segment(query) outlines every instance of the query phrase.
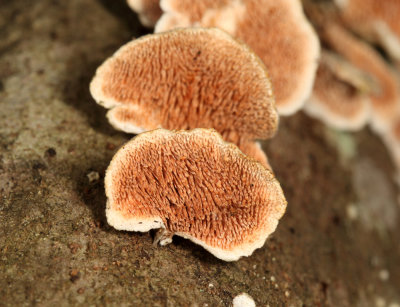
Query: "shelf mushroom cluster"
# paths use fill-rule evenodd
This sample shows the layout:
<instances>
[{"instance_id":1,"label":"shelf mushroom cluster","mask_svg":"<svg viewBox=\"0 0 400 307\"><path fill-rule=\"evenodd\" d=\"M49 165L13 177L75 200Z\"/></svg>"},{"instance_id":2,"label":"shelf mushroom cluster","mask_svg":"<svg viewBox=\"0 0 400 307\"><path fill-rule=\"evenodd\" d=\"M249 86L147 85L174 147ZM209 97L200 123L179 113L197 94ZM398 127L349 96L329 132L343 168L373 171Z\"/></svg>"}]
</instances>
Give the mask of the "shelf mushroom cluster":
<instances>
[{"instance_id":1,"label":"shelf mushroom cluster","mask_svg":"<svg viewBox=\"0 0 400 307\"><path fill-rule=\"evenodd\" d=\"M345 25L364 38L368 41L378 44L393 58L398 61L400 61L400 27L399 18L400 4L398 0L387 0L383 1L373 0L334 0L340 11L340 15Z\"/></svg>"},{"instance_id":2,"label":"shelf mushroom cluster","mask_svg":"<svg viewBox=\"0 0 400 307\"><path fill-rule=\"evenodd\" d=\"M213 26L223 29L238 39L246 42L264 62L270 74L276 98L277 109L280 115L290 115L301 109L311 116L321 120L333 128L348 131L360 130L368 124L383 140L390 152L400 173L400 64L400 0L338 0L328 1L306 0L197 0L128 0L143 8L147 2L147 10L136 10L140 17L153 15L157 12L158 19L153 19L151 26L158 32L179 27L196 26L208 27ZM370 43L380 46L390 59L391 64ZM302 4L316 31L310 25L303 13ZM320 58L319 38L323 46Z\"/></svg>"},{"instance_id":3,"label":"shelf mushroom cluster","mask_svg":"<svg viewBox=\"0 0 400 307\"><path fill-rule=\"evenodd\" d=\"M259 56L266 66L271 76L276 99L276 105L280 115L290 115L301 109L311 92L319 57L320 48L317 35L303 13L300 0L184 0L128 0L129 4L134 2L136 7L145 7L146 2L149 8L148 10L135 10L141 19L147 16L153 16L155 12L162 12L161 16L158 21L154 22L156 33L183 27L216 27L224 30L235 38L244 42Z\"/></svg>"},{"instance_id":4,"label":"shelf mushroom cluster","mask_svg":"<svg viewBox=\"0 0 400 307\"><path fill-rule=\"evenodd\" d=\"M305 17L299 0L199 0L195 1L189 0L161 0L160 3L163 14L155 26L155 32L160 32L180 27L196 26L221 28L236 38L246 43L262 60L270 73L274 90L278 112L282 115L291 115L301 108L311 92L320 51L318 39L312 27Z\"/></svg>"},{"instance_id":5,"label":"shelf mushroom cluster","mask_svg":"<svg viewBox=\"0 0 400 307\"><path fill-rule=\"evenodd\" d=\"M306 12L316 29L324 48L312 95L305 105L305 110L309 115L319 118L334 128L348 131L361 129L368 124L375 133L380 136L387 147L399 172L400 170L400 73L396 68L396 63L399 63L400 45L400 29L398 19L400 15L400 1L358 0L336 0L332 2L319 2L311 0L304 0ZM371 42L380 45L386 53L386 58L372 46ZM333 66L331 57L335 58Z\"/></svg>"},{"instance_id":6,"label":"shelf mushroom cluster","mask_svg":"<svg viewBox=\"0 0 400 307\"><path fill-rule=\"evenodd\" d=\"M106 174L107 216L109 223L118 229L146 231L152 228L162 228L156 237L161 244L169 243L173 234L180 235L199 244L219 258L230 261L251 254L255 248L262 246L266 238L275 228L285 209L286 203L278 182L274 178L266 156L256 139L270 139L277 132L278 114L288 116L301 109L337 129L349 131L359 130L368 124L384 140L400 172L400 77L392 68L400 63L400 29L397 20L400 15L400 2L393 0L336 0L332 1L296 0L126 0L145 26L155 28L155 34L142 37L124 46L98 69L90 88L95 101L109 109L107 116L114 128L130 133L141 134L126 145L116 154ZM238 187L239 174L249 174L245 181L252 184L240 186L240 194L234 194L228 187ZM391 65L369 42L380 45L396 65ZM261 178L269 184L263 185L254 183ZM220 190L229 191L228 195L220 194ZM194 130L172 132L164 129L175 130ZM304 15L303 6L311 22ZM248 157L256 159L263 167ZM267 226L258 221L268 221ZM227 155L234 160L226 161ZM323 46L321 53L319 40Z\"/></svg>"},{"instance_id":7,"label":"shelf mushroom cluster","mask_svg":"<svg viewBox=\"0 0 400 307\"><path fill-rule=\"evenodd\" d=\"M278 119L270 78L262 61L244 44L237 41L224 31L214 28L185 28L144 36L132 41L121 48L98 68L90 86L91 93L96 102L109 109L107 116L111 124L117 129L139 135L120 149L113 159L106 173L105 183L108 202L106 213L109 224L120 230L145 231L155 228L161 229L156 237L160 244L170 243L172 235L182 236L199 244L219 258L230 262L251 254L257 248L261 247L270 233L274 231L286 207L286 201L278 181L274 177L265 154L255 139L270 139L277 131Z\"/></svg>"},{"instance_id":8,"label":"shelf mushroom cluster","mask_svg":"<svg viewBox=\"0 0 400 307\"><path fill-rule=\"evenodd\" d=\"M345 25L360 36L367 42L378 44L386 53L393 65L389 65L387 60L383 58L364 42L365 49L370 49L372 56L363 58L365 62L370 64L370 66L365 66L365 70L378 80L380 92L374 94L371 98L373 101L373 107L378 101L383 107L384 113L377 109L376 116L380 116L381 121L383 124L379 126L377 132L382 138L392 156L396 166L400 173L400 24L399 20L400 14L400 1L394 0L379 1L377 0L350 0L344 1L334 0L338 8L341 21Z\"/></svg>"}]
</instances>

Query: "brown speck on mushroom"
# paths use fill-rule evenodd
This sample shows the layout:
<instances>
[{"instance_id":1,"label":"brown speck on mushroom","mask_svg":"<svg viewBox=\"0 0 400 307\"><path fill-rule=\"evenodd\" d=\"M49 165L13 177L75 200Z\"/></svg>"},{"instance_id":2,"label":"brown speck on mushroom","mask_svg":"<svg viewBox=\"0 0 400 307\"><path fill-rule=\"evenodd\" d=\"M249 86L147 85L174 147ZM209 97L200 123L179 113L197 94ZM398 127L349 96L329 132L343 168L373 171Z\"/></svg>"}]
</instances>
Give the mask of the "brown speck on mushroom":
<instances>
[{"instance_id":1,"label":"brown speck on mushroom","mask_svg":"<svg viewBox=\"0 0 400 307\"><path fill-rule=\"evenodd\" d=\"M234 261L243 256L249 256L256 248L260 248L268 237L275 229L286 208L286 202L281 187L271 172L257 162L244 155L235 145L224 142L219 134L211 129L196 129L189 131L179 131L175 132L162 129L158 129L139 135L122 147L113 158L106 173L105 182L106 194L108 199L106 212L108 223L119 230L138 231L147 231L160 228L169 233L187 238L200 245L217 257L226 261Z\"/></svg>"},{"instance_id":2,"label":"brown speck on mushroom","mask_svg":"<svg viewBox=\"0 0 400 307\"><path fill-rule=\"evenodd\" d=\"M160 17L162 13L159 2L161 1L157 0L127 0L128 5L138 14L140 22L145 26L150 28L154 26Z\"/></svg>"},{"instance_id":3,"label":"brown speck on mushroom","mask_svg":"<svg viewBox=\"0 0 400 307\"><path fill-rule=\"evenodd\" d=\"M276 132L278 120L271 84L264 66L258 57L244 44L239 43L223 31L215 29L190 28L146 36L129 43L120 49L98 69L90 87L91 94L98 103L111 109L106 116L115 128L131 133L139 133L157 128L174 129L215 128L225 140L236 144L272 137Z\"/></svg>"},{"instance_id":4,"label":"brown speck on mushroom","mask_svg":"<svg viewBox=\"0 0 400 307\"><path fill-rule=\"evenodd\" d=\"M302 10L301 1L297 0L220 0L216 1L210 0L161 0L161 7L164 13L156 25L155 32L161 32L175 28L186 26L216 27L221 28L240 40L248 44L266 65L271 77L276 97L276 102L279 113L283 115L288 115L292 114L302 107L306 99L310 95L317 65L317 60L319 56L319 45L317 36L305 17Z\"/></svg>"}]
</instances>

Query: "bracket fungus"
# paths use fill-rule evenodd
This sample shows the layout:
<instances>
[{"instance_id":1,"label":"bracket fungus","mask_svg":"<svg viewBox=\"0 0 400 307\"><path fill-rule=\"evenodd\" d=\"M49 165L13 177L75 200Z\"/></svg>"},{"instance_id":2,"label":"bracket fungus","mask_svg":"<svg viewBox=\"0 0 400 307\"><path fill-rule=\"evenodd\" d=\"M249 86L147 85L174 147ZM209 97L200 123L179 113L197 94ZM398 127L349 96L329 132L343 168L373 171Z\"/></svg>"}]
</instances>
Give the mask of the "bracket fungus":
<instances>
[{"instance_id":1,"label":"bracket fungus","mask_svg":"<svg viewBox=\"0 0 400 307\"><path fill-rule=\"evenodd\" d=\"M278 112L282 115L291 115L301 108L311 92L320 50L317 36L304 15L300 0L197 0L161 0L160 4L164 13L156 25L155 32L161 32L180 27L198 26L205 27L217 27L223 29L233 36L249 45L265 64L271 76L275 94Z\"/></svg>"},{"instance_id":2,"label":"bracket fungus","mask_svg":"<svg viewBox=\"0 0 400 307\"><path fill-rule=\"evenodd\" d=\"M345 23L354 31L369 41L380 44L392 57L398 61L400 61L400 24L399 20L400 16L400 1L396 0L334 0L340 10L340 14Z\"/></svg>"},{"instance_id":3,"label":"bracket fungus","mask_svg":"<svg viewBox=\"0 0 400 307\"><path fill-rule=\"evenodd\" d=\"M309 98L304 107L306 113L321 120L331 127L342 130L358 130L364 127L370 118L370 99L365 91L371 87L369 77L354 67L348 62L336 55L323 51L320 64L318 68L313 90L311 97Z\"/></svg>"},{"instance_id":4,"label":"bracket fungus","mask_svg":"<svg viewBox=\"0 0 400 307\"><path fill-rule=\"evenodd\" d=\"M162 13L161 9L159 5L159 0L127 0L128 5L138 14L140 22L145 26L148 27L154 27L154 26L160 17Z\"/></svg>"},{"instance_id":5,"label":"bracket fungus","mask_svg":"<svg viewBox=\"0 0 400 307\"><path fill-rule=\"evenodd\" d=\"M286 208L286 201L279 183L270 171L254 160L244 155L235 145L225 142L214 129L198 129L187 131L173 131L158 129L140 134L127 143L116 153L107 170L105 178L105 186L107 198L107 207L106 212L108 223L117 229L121 230L146 232L152 229L161 229L156 238L162 245L171 242L173 235L181 236L199 244L215 256L226 261L234 261L243 256L250 256L254 250L263 246L266 239L275 229Z\"/></svg>"},{"instance_id":6,"label":"bracket fungus","mask_svg":"<svg viewBox=\"0 0 400 307\"><path fill-rule=\"evenodd\" d=\"M361 70L371 75L375 80L378 85L379 91L370 93L371 105L372 109L371 116L371 127L378 133L382 133L389 129L395 118L400 111L400 93L398 89L398 82L396 76L389 66L376 50L362 41L358 39L343 27L336 23L332 22L325 25L323 32L323 39L337 52L342 55L355 66Z\"/></svg>"},{"instance_id":7,"label":"bracket fungus","mask_svg":"<svg viewBox=\"0 0 400 307\"><path fill-rule=\"evenodd\" d=\"M218 29L187 28L163 33L144 36L125 45L99 67L90 85L91 94L97 102L110 110L107 115L110 122L115 128L130 133L139 133L157 128L174 129L215 128L225 140L236 144L245 152L255 152L261 163L267 160L262 150L254 145L249 146L249 142L258 139L266 139L272 137L277 130L278 120L270 79L262 62L247 46L236 41L228 34Z\"/></svg>"}]
</instances>

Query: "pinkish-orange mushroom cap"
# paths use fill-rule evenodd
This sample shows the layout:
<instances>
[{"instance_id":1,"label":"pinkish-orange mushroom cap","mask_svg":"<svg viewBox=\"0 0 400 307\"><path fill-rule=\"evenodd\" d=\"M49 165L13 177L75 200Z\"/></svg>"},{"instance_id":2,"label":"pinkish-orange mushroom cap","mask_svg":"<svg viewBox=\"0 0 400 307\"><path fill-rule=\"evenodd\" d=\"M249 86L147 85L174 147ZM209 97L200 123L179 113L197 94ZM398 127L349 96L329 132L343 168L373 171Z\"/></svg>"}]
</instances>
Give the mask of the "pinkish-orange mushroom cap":
<instances>
[{"instance_id":1,"label":"pinkish-orange mushroom cap","mask_svg":"<svg viewBox=\"0 0 400 307\"><path fill-rule=\"evenodd\" d=\"M239 143L241 144L236 144L241 151L246 155L254 159L259 162L265 167L272 171L272 168L270 164L267 156L263 150L261 144L261 143L253 141L246 141L244 142Z\"/></svg>"},{"instance_id":2,"label":"pinkish-orange mushroom cap","mask_svg":"<svg viewBox=\"0 0 400 307\"><path fill-rule=\"evenodd\" d=\"M158 128L175 129L214 128L228 141L239 145L255 139L264 139L272 137L277 130L278 120L271 84L264 66L257 56L252 53L245 45L238 42L221 30L192 28L145 36L126 45L119 50L98 69L90 87L91 94L98 103L111 109L107 115L111 124L118 129L132 133L137 133Z\"/></svg>"},{"instance_id":3,"label":"pinkish-orange mushroom cap","mask_svg":"<svg viewBox=\"0 0 400 307\"><path fill-rule=\"evenodd\" d=\"M154 26L160 17L162 13L159 2L159 0L127 0L128 5L138 14L140 21L144 26L149 27L154 27Z\"/></svg>"},{"instance_id":4,"label":"pinkish-orange mushroom cap","mask_svg":"<svg viewBox=\"0 0 400 307\"><path fill-rule=\"evenodd\" d=\"M155 31L160 32L179 27L190 26L215 27L221 28L237 38L247 43L264 62L270 74L273 84L278 112L283 115L288 115L292 114L301 108L311 92L320 50L317 36L303 14L300 0L220 0L216 1L208 0L161 0L161 6L164 13L156 25Z\"/></svg>"},{"instance_id":5,"label":"pinkish-orange mushroom cap","mask_svg":"<svg viewBox=\"0 0 400 307\"><path fill-rule=\"evenodd\" d=\"M350 64L336 55L324 52L321 57L321 61L318 68L312 95L306 103L304 109L306 113L321 120L331 127L342 130L358 130L364 127L370 118L370 101L366 93L362 92L363 88L359 89L357 85L363 86L364 80L358 81L356 79L361 79L365 76Z\"/></svg>"},{"instance_id":6,"label":"pinkish-orange mushroom cap","mask_svg":"<svg viewBox=\"0 0 400 307\"><path fill-rule=\"evenodd\" d=\"M196 129L189 131L172 131L158 129L139 135L126 144L116 153L107 170L105 180L106 195L108 200L106 212L108 223L119 230L138 231L147 231L160 228L170 233L189 239L203 247L217 257L226 261L234 261L243 256L250 256L255 249L263 246L267 237L276 229L279 220L285 212L286 201L281 188L273 174L259 163L246 156L233 144L224 142L220 135L213 129Z\"/></svg>"},{"instance_id":7,"label":"pinkish-orange mushroom cap","mask_svg":"<svg viewBox=\"0 0 400 307\"><path fill-rule=\"evenodd\" d=\"M349 27L360 35L369 40L380 44L391 55L397 60L400 60L400 1L396 0L334 0L340 9L342 18Z\"/></svg>"},{"instance_id":8,"label":"pinkish-orange mushroom cap","mask_svg":"<svg viewBox=\"0 0 400 307\"><path fill-rule=\"evenodd\" d=\"M355 66L361 70L371 75L378 85L378 91L370 94L372 108L371 119L372 128L380 134L389 128L397 115L400 111L400 92L398 88L398 81L395 75L389 66L376 50L369 45L358 39L343 27L336 23L326 23L323 33L324 40L336 51L343 56Z\"/></svg>"}]
</instances>

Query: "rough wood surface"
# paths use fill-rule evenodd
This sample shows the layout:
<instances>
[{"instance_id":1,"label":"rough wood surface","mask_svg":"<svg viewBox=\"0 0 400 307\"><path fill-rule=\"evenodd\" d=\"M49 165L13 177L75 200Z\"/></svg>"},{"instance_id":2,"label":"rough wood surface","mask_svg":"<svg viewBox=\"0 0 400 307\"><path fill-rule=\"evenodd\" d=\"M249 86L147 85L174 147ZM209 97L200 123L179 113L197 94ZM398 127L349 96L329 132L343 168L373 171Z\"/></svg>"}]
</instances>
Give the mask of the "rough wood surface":
<instances>
[{"instance_id":1,"label":"rough wood surface","mask_svg":"<svg viewBox=\"0 0 400 307\"><path fill-rule=\"evenodd\" d=\"M41 1L6 0L0 2L0 299L0 306L84 306L92 305L129 306L230 306L234 296L242 292L248 292L260 306L400 306L400 239L398 190L393 179L394 170L387 153L381 142L367 130L354 134L345 134L332 131L302 114L282 119L278 136L263 146L287 196L288 209L272 238L252 256L233 263L220 261L199 247L184 239L175 238L173 243L165 247L153 247L151 234L130 233L113 230L105 221L104 171L114 153L131 136L112 130L105 117L105 111L91 99L88 86L97 66L120 46L135 36L143 34L136 17L122 0L97 0Z\"/></svg>"}]
</instances>

